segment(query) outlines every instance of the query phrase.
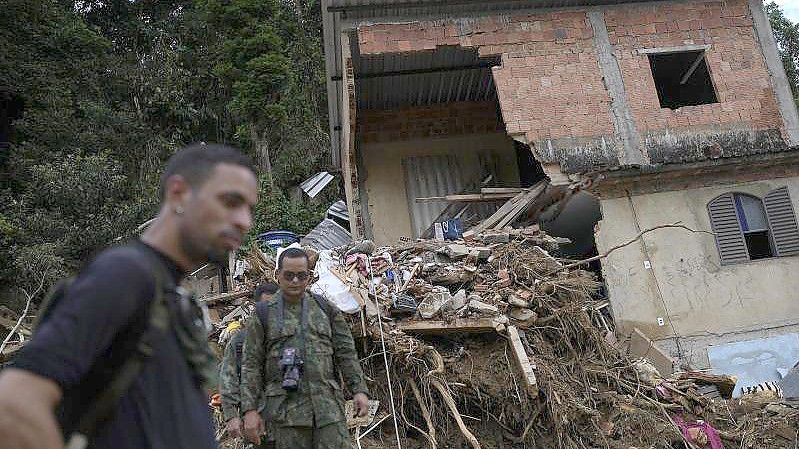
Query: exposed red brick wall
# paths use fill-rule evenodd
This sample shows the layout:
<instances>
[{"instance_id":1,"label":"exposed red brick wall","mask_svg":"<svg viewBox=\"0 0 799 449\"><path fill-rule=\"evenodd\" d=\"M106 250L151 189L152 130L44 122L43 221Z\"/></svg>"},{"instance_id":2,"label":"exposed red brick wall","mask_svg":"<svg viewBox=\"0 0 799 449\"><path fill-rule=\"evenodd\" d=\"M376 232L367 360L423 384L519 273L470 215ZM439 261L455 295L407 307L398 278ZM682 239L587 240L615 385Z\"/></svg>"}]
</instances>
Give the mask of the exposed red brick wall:
<instances>
[{"instance_id":1,"label":"exposed red brick wall","mask_svg":"<svg viewBox=\"0 0 799 449\"><path fill-rule=\"evenodd\" d=\"M455 103L441 104L429 106L387 111L383 110L359 110L357 133L360 140L365 143L416 139L440 136L446 136L502 132L504 128L496 113L497 106L495 102L459 102Z\"/></svg>"},{"instance_id":2,"label":"exposed red brick wall","mask_svg":"<svg viewBox=\"0 0 799 449\"><path fill-rule=\"evenodd\" d=\"M604 9L611 42L615 47L623 75L628 99L638 130L643 134L653 130L703 128L713 125L750 127L756 129L781 128L782 123L763 57L755 36L746 0L704 1L668 2L640 5L620 5ZM530 142L568 137L599 137L613 134L609 96L603 83L593 42L593 31L584 11L575 10L539 14L425 21L402 24L378 24L359 28L360 54L430 50L439 46L450 45L477 48L481 56L502 55L502 65L493 70L503 118L509 134L525 134ZM681 46L711 44L706 58L721 103L681 108L678 112L660 108L647 57L636 50L644 48Z\"/></svg>"},{"instance_id":3,"label":"exposed red brick wall","mask_svg":"<svg viewBox=\"0 0 799 449\"><path fill-rule=\"evenodd\" d=\"M445 45L459 45L478 49L481 56L502 55L502 66L494 69L494 78L507 131L511 134L526 134L530 142L547 138L582 137L613 135L613 129L609 109L610 99L604 87L593 44L593 32L584 11L511 16L505 20L499 17L487 17L469 20L449 20L387 25L383 24L363 27L358 31L361 54L428 50Z\"/></svg>"},{"instance_id":4,"label":"exposed red brick wall","mask_svg":"<svg viewBox=\"0 0 799 449\"><path fill-rule=\"evenodd\" d=\"M782 122L763 56L754 31L751 15L746 0L728 0L705 2L679 2L619 7L606 10L606 22L610 38L619 60L631 109L638 128L642 134L649 130L706 127L710 125L732 125L744 123L756 129L781 128ZM677 111L660 108L647 56L639 53L637 49L681 46L686 44L711 46L706 52L706 59L720 103L685 107Z\"/></svg>"}]
</instances>

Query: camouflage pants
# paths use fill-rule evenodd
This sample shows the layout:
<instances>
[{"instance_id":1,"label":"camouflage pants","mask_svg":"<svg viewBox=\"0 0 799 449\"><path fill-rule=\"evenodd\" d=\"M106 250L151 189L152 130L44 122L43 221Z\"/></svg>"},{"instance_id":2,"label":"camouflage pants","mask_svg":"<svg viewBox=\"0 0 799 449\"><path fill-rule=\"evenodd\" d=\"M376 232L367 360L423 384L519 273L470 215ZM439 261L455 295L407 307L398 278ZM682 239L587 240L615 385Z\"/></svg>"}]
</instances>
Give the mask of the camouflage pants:
<instances>
[{"instance_id":1,"label":"camouflage pants","mask_svg":"<svg viewBox=\"0 0 799 449\"><path fill-rule=\"evenodd\" d=\"M317 428L310 427L268 426L268 441L257 449L352 449L352 442L349 433L346 427L346 422L342 421Z\"/></svg>"}]
</instances>

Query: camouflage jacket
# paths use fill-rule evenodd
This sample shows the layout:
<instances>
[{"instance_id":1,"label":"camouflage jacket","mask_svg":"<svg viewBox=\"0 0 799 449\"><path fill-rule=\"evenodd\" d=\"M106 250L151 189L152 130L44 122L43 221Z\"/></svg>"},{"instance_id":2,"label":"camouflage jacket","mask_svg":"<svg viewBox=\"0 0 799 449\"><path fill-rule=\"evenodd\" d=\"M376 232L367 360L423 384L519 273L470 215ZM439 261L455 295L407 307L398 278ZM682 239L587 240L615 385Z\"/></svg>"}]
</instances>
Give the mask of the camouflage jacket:
<instances>
[{"instance_id":1,"label":"camouflage jacket","mask_svg":"<svg viewBox=\"0 0 799 449\"><path fill-rule=\"evenodd\" d=\"M235 417L239 417L241 412L240 405L241 400L240 393L240 386L241 374L239 365L240 361L236 353L238 345L243 345L245 334L244 330L239 330L233 334L225 348L220 370L220 380L219 391L221 398L221 404L225 422Z\"/></svg>"},{"instance_id":2,"label":"camouflage jacket","mask_svg":"<svg viewBox=\"0 0 799 449\"><path fill-rule=\"evenodd\" d=\"M283 301L280 290L269 303L267 329L264 329L257 314L253 314L247 323L242 366L241 401L242 411L257 410L259 404L264 404L263 416L268 425L273 424L284 426L314 426L319 427L345 420L343 391L337 379L336 370L341 373L352 393L368 393L350 329L342 314L336 309L330 318L309 293L305 294L304 301L308 301L308 325L304 332L303 371L298 390L290 392L282 388L283 375L279 363L284 347L299 347L298 333L301 322L302 304L284 303L284 324L281 332L278 323L279 301Z\"/></svg>"}]
</instances>

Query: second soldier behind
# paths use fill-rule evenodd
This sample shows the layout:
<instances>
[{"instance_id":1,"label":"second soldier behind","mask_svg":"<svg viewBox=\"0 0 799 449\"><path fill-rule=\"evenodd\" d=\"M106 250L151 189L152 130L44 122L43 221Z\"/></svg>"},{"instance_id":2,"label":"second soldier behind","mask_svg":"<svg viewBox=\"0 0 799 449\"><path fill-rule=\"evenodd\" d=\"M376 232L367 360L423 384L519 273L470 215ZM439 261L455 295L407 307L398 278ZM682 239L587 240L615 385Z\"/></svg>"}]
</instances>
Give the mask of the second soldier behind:
<instances>
[{"instance_id":1,"label":"second soldier behind","mask_svg":"<svg viewBox=\"0 0 799 449\"><path fill-rule=\"evenodd\" d=\"M228 324L228 342L225 348L220 371L220 384L219 388L222 410L226 426L226 432L230 437L243 438L243 427L240 390L242 354L245 334L241 329L238 320ZM270 282L261 284L256 288L253 299L257 302L270 300L279 288L277 284Z\"/></svg>"}]
</instances>

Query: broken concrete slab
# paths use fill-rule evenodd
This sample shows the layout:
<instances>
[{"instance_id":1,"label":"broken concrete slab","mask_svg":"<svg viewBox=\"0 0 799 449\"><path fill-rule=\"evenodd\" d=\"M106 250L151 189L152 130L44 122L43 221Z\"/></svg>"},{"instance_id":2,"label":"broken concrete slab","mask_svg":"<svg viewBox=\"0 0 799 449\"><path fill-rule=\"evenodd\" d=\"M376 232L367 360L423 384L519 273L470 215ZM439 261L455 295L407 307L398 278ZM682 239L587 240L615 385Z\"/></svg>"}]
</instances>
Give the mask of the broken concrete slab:
<instances>
[{"instance_id":1,"label":"broken concrete slab","mask_svg":"<svg viewBox=\"0 0 799 449\"><path fill-rule=\"evenodd\" d=\"M471 253L471 248L465 245L461 244L452 244L442 247L437 251L445 255L454 260L458 260L466 257Z\"/></svg>"},{"instance_id":2,"label":"broken concrete slab","mask_svg":"<svg viewBox=\"0 0 799 449\"><path fill-rule=\"evenodd\" d=\"M486 260L493 254L491 248L485 247L471 247L469 254L470 255L481 261Z\"/></svg>"},{"instance_id":3,"label":"broken concrete slab","mask_svg":"<svg viewBox=\"0 0 799 449\"><path fill-rule=\"evenodd\" d=\"M507 325L509 322L509 318L505 315L499 315L495 317L494 318L494 322L498 324L502 324Z\"/></svg>"},{"instance_id":4,"label":"broken concrete slab","mask_svg":"<svg viewBox=\"0 0 799 449\"><path fill-rule=\"evenodd\" d=\"M450 305L452 301L452 297L448 291L436 292L426 297L417 307L420 316L425 319L430 319L440 312L449 301Z\"/></svg>"},{"instance_id":5,"label":"broken concrete slab","mask_svg":"<svg viewBox=\"0 0 799 449\"><path fill-rule=\"evenodd\" d=\"M467 305L467 296L465 290L462 289L457 291L455 295L452 298L451 306L453 310L459 310ZM479 295L477 298L479 299Z\"/></svg>"},{"instance_id":6,"label":"broken concrete slab","mask_svg":"<svg viewBox=\"0 0 799 449\"><path fill-rule=\"evenodd\" d=\"M484 244L489 245L501 243L508 243L510 240L510 233L506 232L491 232L489 233L485 233L480 235L480 239Z\"/></svg>"},{"instance_id":7,"label":"broken concrete slab","mask_svg":"<svg viewBox=\"0 0 799 449\"><path fill-rule=\"evenodd\" d=\"M495 314L499 312L499 309L495 306L476 300L471 300L468 305L470 309L482 313L486 313Z\"/></svg>"},{"instance_id":8,"label":"broken concrete slab","mask_svg":"<svg viewBox=\"0 0 799 449\"><path fill-rule=\"evenodd\" d=\"M506 329L508 335L513 357L517 367L520 371L522 375L522 380L525 387L532 397L538 397L538 387L533 365L528 357L520 336L518 329L514 326L510 326Z\"/></svg>"},{"instance_id":9,"label":"broken concrete slab","mask_svg":"<svg viewBox=\"0 0 799 449\"><path fill-rule=\"evenodd\" d=\"M662 376L668 376L674 372L674 359L664 351L657 347L653 341L637 328L635 328L630 336L627 352L632 356L649 360Z\"/></svg>"},{"instance_id":10,"label":"broken concrete slab","mask_svg":"<svg viewBox=\"0 0 799 449\"><path fill-rule=\"evenodd\" d=\"M529 302L526 300L520 297L514 293L514 294L509 295L508 299L507 300L508 304L514 307L521 308L529 308Z\"/></svg>"},{"instance_id":11,"label":"broken concrete slab","mask_svg":"<svg viewBox=\"0 0 799 449\"><path fill-rule=\"evenodd\" d=\"M538 317L535 312L527 308L523 308L511 307L508 316L512 319L519 322L520 325L529 326L534 324Z\"/></svg>"}]
</instances>

